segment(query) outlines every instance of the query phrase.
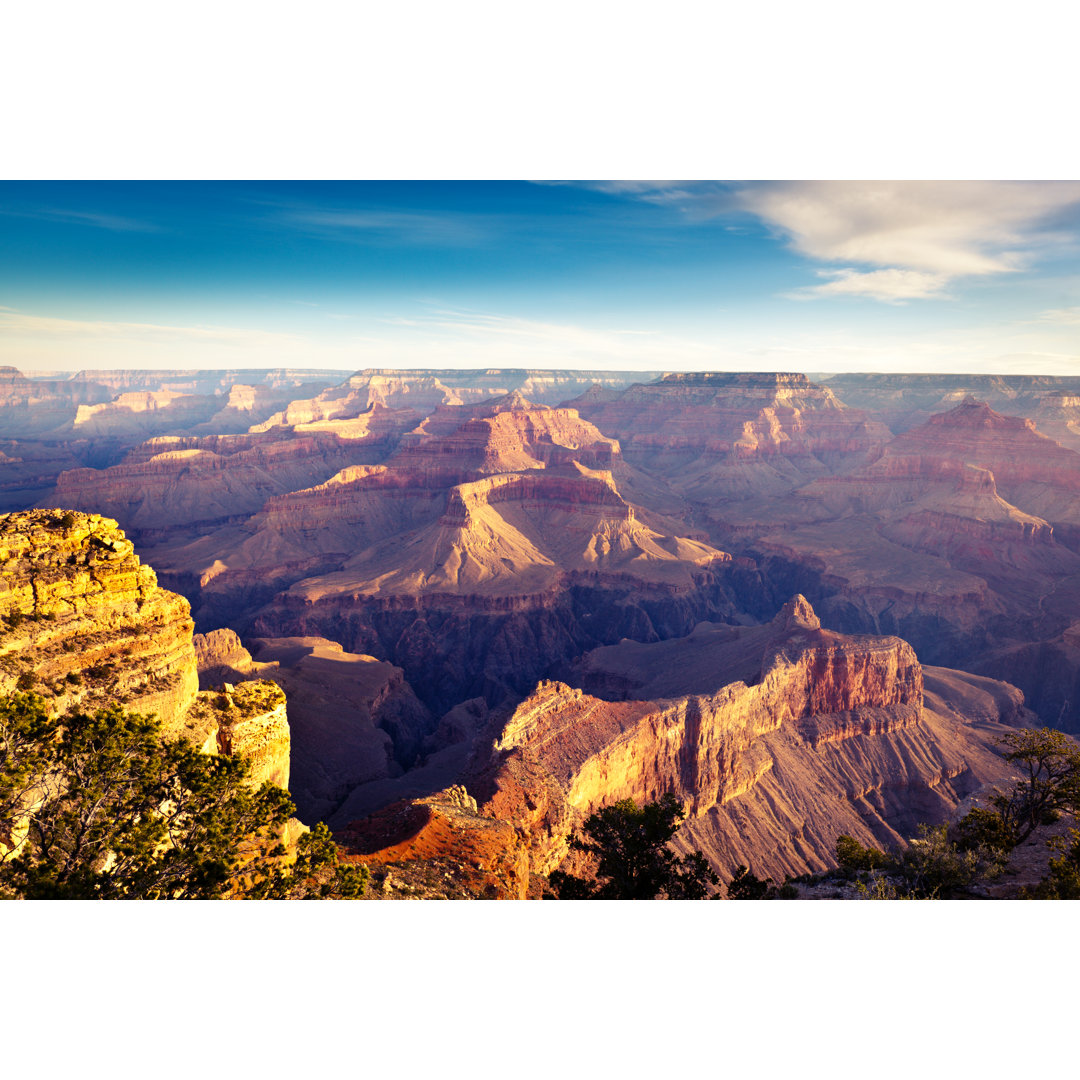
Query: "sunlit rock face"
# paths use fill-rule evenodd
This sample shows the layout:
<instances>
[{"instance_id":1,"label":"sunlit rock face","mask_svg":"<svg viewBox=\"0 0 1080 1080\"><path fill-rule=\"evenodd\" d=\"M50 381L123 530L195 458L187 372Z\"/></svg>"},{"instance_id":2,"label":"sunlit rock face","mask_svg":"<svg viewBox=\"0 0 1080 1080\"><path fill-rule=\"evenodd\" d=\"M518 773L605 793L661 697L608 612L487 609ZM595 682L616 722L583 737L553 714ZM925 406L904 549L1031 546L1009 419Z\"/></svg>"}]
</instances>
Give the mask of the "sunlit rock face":
<instances>
[{"instance_id":1,"label":"sunlit rock face","mask_svg":"<svg viewBox=\"0 0 1080 1080\"><path fill-rule=\"evenodd\" d=\"M779 878L833 865L836 836L845 833L876 844L901 841L916 820L941 820L971 791L1006 778L1010 772L989 744L1009 724L1026 721L1019 694L1002 685L997 695L971 689L972 677L952 672L935 673L933 697L926 692L923 670L910 646L898 638L839 635L823 629L805 598L797 597L766 627L701 627L691 638L648 645L629 642L587 655L577 673L583 683L608 689L597 695L561 682L543 681L503 723L487 765L473 782L483 814L516 824L526 842L533 872L548 873L567 858L569 836L591 812L625 798L648 803L671 791L689 815L677 837L681 849L702 849L716 868L728 876L739 862Z\"/></svg>"},{"instance_id":2,"label":"sunlit rock face","mask_svg":"<svg viewBox=\"0 0 1080 1080\"><path fill-rule=\"evenodd\" d=\"M124 699L133 710L157 713L168 729L180 725L198 690L189 604L185 599L158 587L154 570L143 564L115 521L100 516L55 509L23 512L0 516L0 614L4 619L2 689L9 694L20 681L48 691L58 707Z\"/></svg>"},{"instance_id":3,"label":"sunlit rock face","mask_svg":"<svg viewBox=\"0 0 1080 1080\"><path fill-rule=\"evenodd\" d=\"M209 753L239 754L252 761L251 782L257 786L266 780L288 786L290 739L284 694L271 682L254 682L200 694L189 604L184 598L159 587L154 571L142 562L115 521L101 516L52 508L0 515L0 694L33 689L55 713L120 705L131 711L156 714L167 738L185 737Z\"/></svg>"}]
</instances>

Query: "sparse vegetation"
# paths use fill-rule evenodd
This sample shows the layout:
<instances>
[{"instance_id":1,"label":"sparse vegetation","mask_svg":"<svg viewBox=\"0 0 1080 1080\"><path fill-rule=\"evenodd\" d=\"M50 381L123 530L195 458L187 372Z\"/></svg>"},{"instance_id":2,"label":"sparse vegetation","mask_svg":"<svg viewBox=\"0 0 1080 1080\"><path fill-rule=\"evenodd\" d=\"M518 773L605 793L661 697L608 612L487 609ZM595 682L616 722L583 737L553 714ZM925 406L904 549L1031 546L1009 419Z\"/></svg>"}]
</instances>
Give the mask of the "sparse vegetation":
<instances>
[{"instance_id":1,"label":"sparse vegetation","mask_svg":"<svg viewBox=\"0 0 1080 1080\"><path fill-rule=\"evenodd\" d=\"M246 781L249 766L238 758L204 755L186 741L163 741L158 721L117 707L53 718L38 695L26 694L0 699L0 897L39 899L199 899L229 896L260 898L355 897L364 891L368 870L341 862L328 830L321 825L300 838L294 863L287 862L282 832L295 809L287 792L268 783L254 791Z\"/></svg>"},{"instance_id":2,"label":"sparse vegetation","mask_svg":"<svg viewBox=\"0 0 1080 1080\"><path fill-rule=\"evenodd\" d=\"M684 899L705 899L719 880L699 850L679 857L667 846L685 815L674 796L668 792L656 803L639 806L632 800L623 800L592 815L585 821L581 835L571 840L570 849L587 854L595 866L595 877L590 879L555 870L548 881L560 899L617 900Z\"/></svg>"},{"instance_id":3,"label":"sparse vegetation","mask_svg":"<svg viewBox=\"0 0 1080 1080\"><path fill-rule=\"evenodd\" d=\"M842 834L836 841L836 856L841 869L852 874L862 871L870 871L884 866L888 860L884 852L876 848L870 847L864 847L852 837Z\"/></svg>"},{"instance_id":4,"label":"sparse vegetation","mask_svg":"<svg viewBox=\"0 0 1080 1080\"><path fill-rule=\"evenodd\" d=\"M1001 819L1000 829L1012 839L1011 847L1023 843L1039 825L1054 823L1063 812L1076 813L1080 808L1080 747L1064 733L1048 728L1024 730L1007 733L1000 741L1006 759L1021 770L1022 778L1010 794L998 797L992 802Z\"/></svg>"}]
</instances>

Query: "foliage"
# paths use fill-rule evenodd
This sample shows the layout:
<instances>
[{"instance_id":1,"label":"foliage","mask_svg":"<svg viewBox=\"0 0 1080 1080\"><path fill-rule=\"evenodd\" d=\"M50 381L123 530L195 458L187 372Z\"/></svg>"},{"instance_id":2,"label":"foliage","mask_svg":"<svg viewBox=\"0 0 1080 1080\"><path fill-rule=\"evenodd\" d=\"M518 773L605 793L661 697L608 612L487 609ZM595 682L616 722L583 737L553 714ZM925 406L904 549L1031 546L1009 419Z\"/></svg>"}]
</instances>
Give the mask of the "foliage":
<instances>
[{"instance_id":1,"label":"foliage","mask_svg":"<svg viewBox=\"0 0 1080 1080\"><path fill-rule=\"evenodd\" d=\"M639 807L632 799L623 800L592 815L584 822L583 835L571 840L570 849L586 853L595 860L595 880L577 877L561 871L554 871L548 879L559 899L616 900L681 899L705 899L711 886L719 885L719 880L699 850L681 858L667 847L685 814L673 794L667 793L657 802Z\"/></svg>"},{"instance_id":2,"label":"foliage","mask_svg":"<svg viewBox=\"0 0 1080 1080\"><path fill-rule=\"evenodd\" d=\"M1058 857L1050 860L1048 875L1033 889L1026 892L1023 898L1032 899L1064 899L1073 900L1080 899L1080 830L1071 827L1068 831L1068 840L1064 837L1055 837L1048 841L1049 846L1060 853Z\"/></svg>"},{"instance_id":3,"label":"foliage","mask_svg":"<svg viewBox=\"0 0 1080 1080\"><path fill-rule=\"evenodd\" d=\"M747 866L740 865L736 868L733 878L727 885L727 896L729 900L785 900L798 898L798 889L788 880L781 886L776 886L771 878L761 879L752 874Z\"/></svg>"},{"instance_id":4,"label":"foliage","mask_svg":"<svg viewBox=\"0 0 1080 1080\"><path fill-rule=\"evenodd\" d=\"M956 824L951 833L959 849L963 851L981 851L1006 856L1016 844L1014 832L999 812L980 808L974 808Z\"/></svg>"},{"instance_id":5,"label":"foliage","mask_svg":"<svg viewBox=\"0 0 1080 1080\"><path fill-rule=\"evenodd\" d=\"M963 897L977 880L992 878L1003 869L1008 850L990 845L990 838L996 843L1000 833L1000 823L993 820L998 815L985 811L971 811L977 816L971 821L971 813L955 826L921 824L905 850L884 852L874 848L865 848L848 835L837 839L837 858L844 876L853 881L856 891L865 899L939 899Z\"/></svg>"},{"instance_id":6,"label":"foliage","mask_svg":"<svg viewBox=\"0 0 1080 1080\"><path fill-rule=\"evenodd\" d=\"M1062 812L1076 813L1080 808L1080 746L1063 733L1049 728L1009 732L999 740L1006 760L1021 769L1022 777L1010 794L996 797L992 802L1002 819L1003 825L1013 837L1013 846L1023 843L1037 827L1056 821Z\"/></svg>"},{"instance_id":7,"label":"foliage","mask_svg":"<svg viewBox=\"0 0 1080 1080\"><path fill-rule=\"evenodd\" d=\"M914 898L928 899L956 897L979 877L981 867L977 853L972 850L962 851L949 839L947 825L933 826L919 825L918 835L909 841L909 846L895 860L894 867L909 894Z\"/></svg>"},{"instance_id":8,"label":"foliage","mask_svg":"<svg viewBox=\"0 0 1080 1080\"><path fill-rule=\"evenodd\" d=\"M836 856L841 869L849 872L870 871L884 866L889 861L885 853L876 848L870 847L863 847L859 842L849 835L842 835L837 838L836 845Z\"/></svg>"},{"instance_id":9,"label":"foliage","mask_svg":"<svg viewBox=\"0 0 1080 1080\"><path fill-rule=\"evenodd\" d=\"M248 764L239 758L205 755L187 741L163 741L157 720L115 707L51 718L41 697L28 693L0 700L0 896L34 899L203 899L231 896L284 897L355 895L363 888L364 871L341 866L325 826L303 837L295 865L287 866L281 836L295 809L287 792L267 783L256 791L247 782Z\"/></svg>"}]
</instances>

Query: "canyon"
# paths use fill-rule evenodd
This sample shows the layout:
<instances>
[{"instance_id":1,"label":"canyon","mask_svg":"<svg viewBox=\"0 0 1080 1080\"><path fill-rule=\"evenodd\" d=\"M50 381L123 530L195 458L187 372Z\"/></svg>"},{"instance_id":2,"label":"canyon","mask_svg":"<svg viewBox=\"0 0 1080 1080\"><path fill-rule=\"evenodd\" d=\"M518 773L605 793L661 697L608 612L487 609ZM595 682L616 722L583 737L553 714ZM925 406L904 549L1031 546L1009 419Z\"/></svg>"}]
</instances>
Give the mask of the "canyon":
<instances>
[{"instance_id":1,"label":"canyon","mask_svg":"<svg viewBox=\"0 0 1080 1080\"><path fill-rule=\"evenodd\" d=\"M700 850L725 881L740 863L777 880L834 866L838 834L878 846L903 844L920 822L940 822L1012 778L994 743L1006 730L1039 724L1080 732L1080 404L1080 380L1018 377L426 370L87 373L46 379L0 372L0 499L4 577L0 688L42 687L58 710L121 698L213 751L252 755L259 776L288 782L303 822L328 821L346 851L396 881L459 873L464 895L539 896L551 870L577 866L569 841L591 813L628 797L640 803L673 793L687 814L673 844L681 852Z\"/></svg>"}]
</instances>

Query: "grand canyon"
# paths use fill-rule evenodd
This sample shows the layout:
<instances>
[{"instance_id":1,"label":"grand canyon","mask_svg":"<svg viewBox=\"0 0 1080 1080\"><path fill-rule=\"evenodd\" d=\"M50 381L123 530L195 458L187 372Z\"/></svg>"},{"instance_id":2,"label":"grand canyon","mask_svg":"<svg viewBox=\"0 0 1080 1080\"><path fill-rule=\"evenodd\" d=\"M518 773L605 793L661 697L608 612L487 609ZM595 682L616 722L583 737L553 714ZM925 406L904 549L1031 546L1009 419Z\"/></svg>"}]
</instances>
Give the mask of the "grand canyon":
<instances>
[{"instance_id":1,"label":"grand canyon","mask_svg":"<svg viewBox=\"0 0 1080 1080\"><path fill-rule=\"evenodd\" d=\"M573 837L603 808L675 797L683 814L671 850L702 855L721 884L743 868L772 881L805 882L836 868L838 837L877 849L903 849L920 827L947 824L1006 790L1019 776L1000 748L1004 735L1044 727L1080 733L1080 379L1036 377L488 369L416 370L110 371L43 377L9 368L0 373L1 694L33 688L54 712L113 704L158 714L168 735L253 761L253 780L287 786L296 806L290 837L325 822L346 859L368 868L375 896L541 898L552 872L581 866ZM1000 896L1039 880L1030 860L1018 862Z\"/></svg>"},{"instance_id":2,"label":"grand canyon","mask_svg":"<svg viewBox=\"0 0 1080 1080\"><path fill-rule=\"evenodd\" d=\"M333 180L64 181L0 180L0 899L993 900L1080 899L1080 183L1069 180ZM238 116L228 144L248 141Z\"/></svg>"}]
</instances>

